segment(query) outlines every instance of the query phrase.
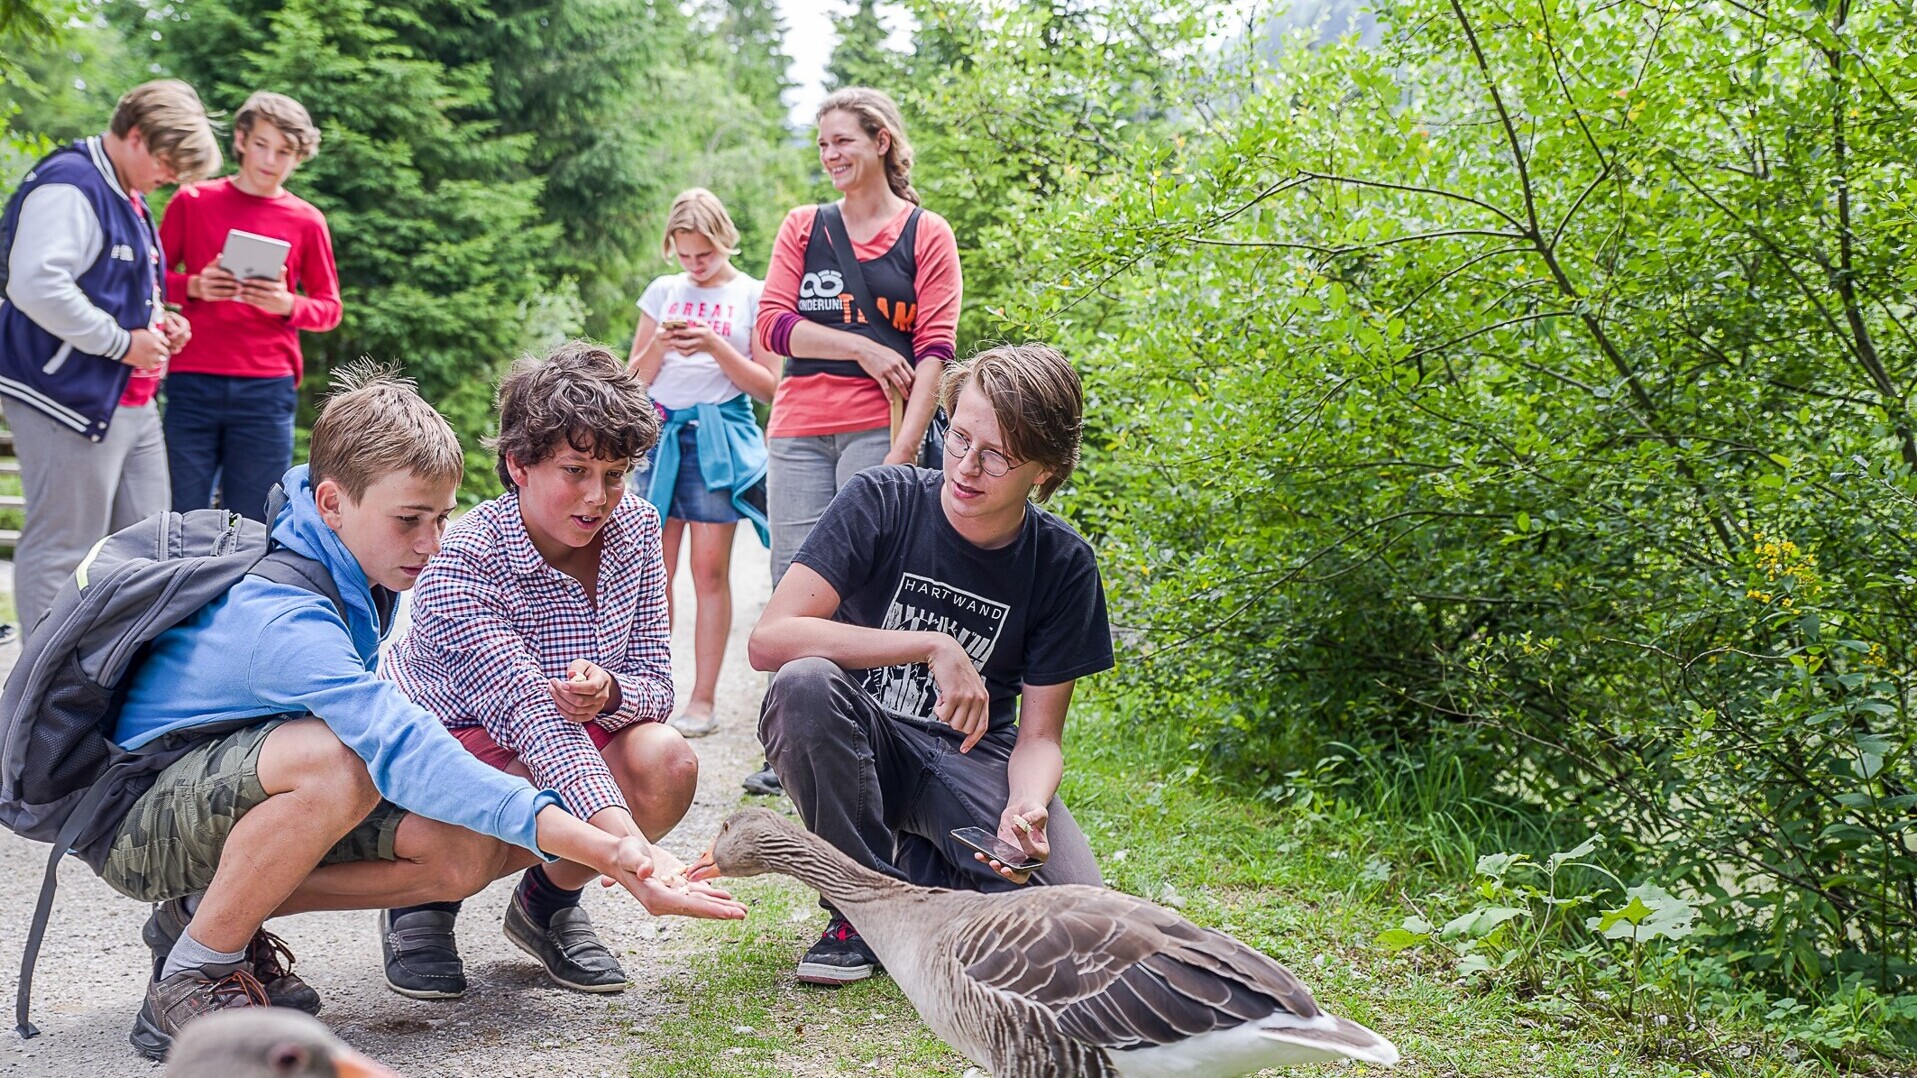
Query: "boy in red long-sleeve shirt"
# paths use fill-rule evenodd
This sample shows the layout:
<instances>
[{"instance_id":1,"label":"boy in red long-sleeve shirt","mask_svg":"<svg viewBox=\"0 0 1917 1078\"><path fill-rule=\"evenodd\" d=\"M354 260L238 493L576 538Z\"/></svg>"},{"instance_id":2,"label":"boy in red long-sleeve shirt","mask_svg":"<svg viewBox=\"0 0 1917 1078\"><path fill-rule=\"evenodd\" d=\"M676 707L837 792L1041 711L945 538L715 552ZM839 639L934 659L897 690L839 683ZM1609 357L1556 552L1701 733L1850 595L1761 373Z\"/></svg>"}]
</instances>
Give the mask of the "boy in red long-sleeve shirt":
<instances>
[{"instance_id":1,"label":"boy in red long-sleeve shirt","mask_svg":"<svg viewBox=\"0 0 1917 1078\"><path fill-rule=\"evenodd\" d=\"M217 488L223 507L260 520L271 487L291 464L298 384L303 372L299 332L325 332L339 325L342 311L330 234L321 211L283 187L296 166L316 153L320 136L304 106L284 95L260 91L249 97L235 118L234 150L240 169L234 175L182 188L167 208L159 230L169 261L166 284L168 302L182 304L197 332L188 347L172 356L165 386L164 428L175 511L208 507ZM219 264L228 233L235 229L283 240L292 246L278 280L240 280Z\"/></svg>"}]
</instances>

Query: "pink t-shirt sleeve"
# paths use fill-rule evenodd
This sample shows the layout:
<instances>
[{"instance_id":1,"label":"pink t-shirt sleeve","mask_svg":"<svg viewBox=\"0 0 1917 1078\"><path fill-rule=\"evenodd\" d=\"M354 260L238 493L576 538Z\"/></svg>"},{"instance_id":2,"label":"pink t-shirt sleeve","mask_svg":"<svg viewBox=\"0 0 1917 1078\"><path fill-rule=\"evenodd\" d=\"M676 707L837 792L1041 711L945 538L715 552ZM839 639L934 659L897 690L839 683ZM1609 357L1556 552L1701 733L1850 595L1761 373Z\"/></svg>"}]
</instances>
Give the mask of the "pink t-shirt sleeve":
<instances>
[{"instance_id":1,"label":"pink t-shirt sleeve","mask_svg":"<svg viewBox=\"0 0 1917 1078\"><path fill-rule=\"evenodd\" d=\"M797 301L806 252L817 207L812 204L794 208L785 218L776 237L772 256L764 281L754 326L754 346L770 354L785 355L783 345L789 344L790 322L776 335L783 314L798 317Z\"/></svg>"}]
</instances>

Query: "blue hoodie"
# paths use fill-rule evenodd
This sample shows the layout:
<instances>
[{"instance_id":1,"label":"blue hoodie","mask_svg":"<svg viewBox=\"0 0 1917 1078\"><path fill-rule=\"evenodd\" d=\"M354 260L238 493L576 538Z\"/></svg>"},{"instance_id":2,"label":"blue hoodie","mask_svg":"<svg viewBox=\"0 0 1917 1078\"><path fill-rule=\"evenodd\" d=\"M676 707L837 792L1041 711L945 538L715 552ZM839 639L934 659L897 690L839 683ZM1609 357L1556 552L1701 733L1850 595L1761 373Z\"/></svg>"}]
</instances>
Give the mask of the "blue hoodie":
<instances>
[{"instance_id":1,"label":"blue hoodie","mask_svg":"<svg viewBox=\"0 0 1917 1078\"><path fill-rule=\"evenodd\" d=\"M349 611L344 623L327 597L249 575L184 623L161 634L134 675L113 739L129 750L173 730L232 719L306 713L318 716L364 762L384 798L418 815L493 836L536 852L535 813L561 799L479 761L430 714L376 674L381 633L368 580L356 559L318 515L306 465L298 465L282 479L288 498L272 527L275 541L328 567Z\"/></svg>"}]
</instances>

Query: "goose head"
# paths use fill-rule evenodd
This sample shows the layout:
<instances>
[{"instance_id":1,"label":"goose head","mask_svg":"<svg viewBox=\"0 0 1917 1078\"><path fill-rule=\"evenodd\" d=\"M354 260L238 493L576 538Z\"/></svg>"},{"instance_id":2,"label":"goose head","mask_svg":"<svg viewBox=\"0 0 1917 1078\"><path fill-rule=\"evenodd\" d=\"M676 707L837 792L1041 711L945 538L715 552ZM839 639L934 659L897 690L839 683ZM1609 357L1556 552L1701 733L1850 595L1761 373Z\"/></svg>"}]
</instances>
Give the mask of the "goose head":
<instances>
[{"instance_id":1,"label":"goose head","mask_svg":"<svg viewBox=\"0 0 1917 1078\"><path fill-rule=\"evenodd\" d=\"M248 1007L225 1010L193 1021L177 1037L168 1056L167 1075L180 1078L399 1078L398 1074L350 1048L318 1020L302 1012L278 1007Z\"/></svg>"},{"instance_id":2,"label":"goose head","mask_svg":"<svg viewBox=\"0 0 1917 1078\"><path fill-rule=\"evenodd\" d=\"M688 871L688 878L697 881L720 877L745 877L783 870L792 861L815 855L814 844L819 841L779 814L768 809L755 807L739 810L725 820L710 846Z\"/></svg>"}]
</instances>

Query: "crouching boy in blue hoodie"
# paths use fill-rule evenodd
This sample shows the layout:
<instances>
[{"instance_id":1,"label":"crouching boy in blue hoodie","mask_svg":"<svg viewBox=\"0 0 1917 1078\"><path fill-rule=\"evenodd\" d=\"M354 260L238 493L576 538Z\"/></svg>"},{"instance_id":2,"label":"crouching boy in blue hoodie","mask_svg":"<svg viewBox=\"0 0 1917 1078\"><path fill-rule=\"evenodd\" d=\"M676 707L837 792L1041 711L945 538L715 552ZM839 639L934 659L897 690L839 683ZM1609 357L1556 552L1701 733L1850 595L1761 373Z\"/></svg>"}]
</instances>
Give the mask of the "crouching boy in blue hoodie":
<instances>
[{"instance_id":1,"label":"crouching boy in blue hoodie","mask_svg":"<svg viewBox=\"0 0 1917 1078\"><path fill-rule=\"evenodd\" d=\"M745 909L721 890L653 877L654 850L643 837L610 834L565 812L558 795L477 761L435 719L374 673L398 593L411 587L440 543L462 473L462 453L450 426L403 381L374 371L348 376L314 427L309 465L291 468L282 482L288 499L272 524L274 540L328 568L348 610L343 621L329 599L291 586L248 576L185 623L161 635L134 676L114 737L129 750L168 733L216 723L224 728L166 769L120 824L102 876L116 891L159 904L142 932L154 955L154 973L130 1040L143 1055L159 1060L185 1022L212 1010L272 1003L317 1013L319 996L294 975L286 945L261 927L268 917L317 910L370 909L467 897L502 875L557 858L590 866L624 886L652 912L742 918Z\"/></svg>"}]
</instances>

